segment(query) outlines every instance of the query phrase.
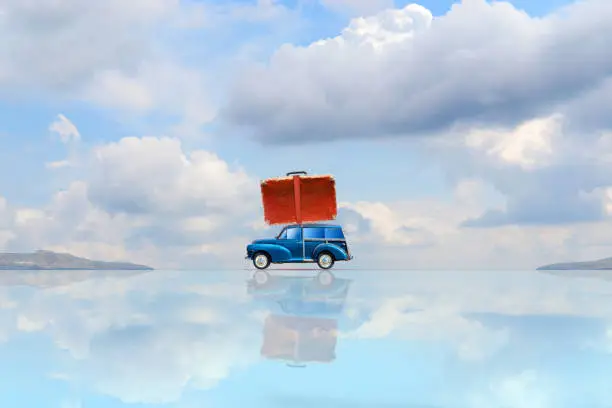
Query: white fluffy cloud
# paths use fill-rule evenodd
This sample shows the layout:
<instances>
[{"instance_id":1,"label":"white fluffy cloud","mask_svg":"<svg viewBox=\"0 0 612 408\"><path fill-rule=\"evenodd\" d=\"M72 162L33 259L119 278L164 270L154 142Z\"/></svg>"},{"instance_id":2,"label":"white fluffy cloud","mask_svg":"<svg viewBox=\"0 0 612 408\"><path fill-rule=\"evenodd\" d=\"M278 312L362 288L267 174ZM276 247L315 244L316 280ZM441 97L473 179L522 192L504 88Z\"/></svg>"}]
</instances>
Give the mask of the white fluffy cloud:
<instances>
[{"instance_id":1,"label":"white fluffy cloud","mask_svg":"<svg viewBox=\"0 0 612 408\"><path fill-rule=\"evenodd\" d=\"M198 216L213 212L221 212L241 209L257 197L257 183L242 170L232 171L227 163L211 152L199 150L187 154L183 151L180 140L169 138L145 137L141 138L129 137L116 142L96 148L94 152L92 179L89 192L92 202L111 212L172 214Z\"/></svg>"},{"instance_id":2,"label":"white fluffy cloud","mask_svg":"<svg viewBox=\"0 0 612 408\"><path fill-rule=\"evenodd\" d=\"M66 189L55 194L47 205L41 208L12 207L4 198L0 203L0 238L3 248L18 250L48 249L97 259L118 260L123 259L158 267L222 266L224 261L242 265L244 246L250 237L243 236L251 229L246 225L258 215L259 206L257 181L240 168L235 169L214 153L204 150L185 150L178 138L149 136L145 137L126 137L116 142L98 145L74 162L77 170L76 179ZM78 129L63 115L50 127L64 137L80 136Z\"/></svg>"},{"instance_id":3,"label":"white fluffy cloud","mask_svg":"<svg viewBox=\"0 0 612 408\"><path fill-rule=\"evenodd\" d=\"M553 115L545 118L530 120L509 131L503 129L496 131L492 129L474 129L468 133L465 142L469 148L482 151L494 160L521 167L526 170L536 169L550 165L549 160L554 156L557 139L561 136L561 115Z\"/></svg>"},{"instance_id":4,"label":"white fluffy cloud","mask_svg":"<svg viewBox=\"0 0 612 408\"><path fill-rule=\"evenodd\" d=\"M455 5L447 15L434 18L428 10L415 4L353 19L339 36L314 42L307 47L283 46L265 66L243 77L226 114L237 123L255 126L264 142L282 142L280 136L321 139L432 132L437 134L411 146L440 165L456 189L451 199L394 202L362 201L341 204L341 218L356 249L356 264L405 266L408 252L411 267L529 267L566 258L581 259L605 255L611 246L594 225L553 225L561 223L600 221L599 228L607 227L610 213L610 137L602 121L586 114L606 97L607 53L594 38L604 38L611 7L606 2L591 0L566 8L566 19L557 14L536 20L506 4L474 0ZM260 204L255 179L208 150L189 150L175 137L129 137L95 147L91 153L48 164L50 168L81 165L77 180L55 196L46 208L8 208L0 227L0 242L8 248L45 248L110 259L130 258L143 263L171 266L209 264L211 259L241 259L245 243L251 239ZM175 129L194 131L213 117L215 109L207 103L207 83L202 72L144 53L132 56L139 62L95 64L83 70L80 96L106 107L117 107L142 114L158 109L182 116L184 126ZM25 3L0 2L6 13L27 20L56 17L55 23L38 27L51 39L72 23L86 29L82 19L92 18L91 27L110 17L96 9L66 0L47 4L47 17ZM187 29L185 10L176 1L137 2L122 10L117 30L137 30L134 39L171 22ZM81 138L78 128L64 115L50 127L63 141ZM222 8L215 12L241 19L246 18L247 8ZM584 61L580 67L558 63L564 51ZM579 131L587 115L600 128L585 135ZM284 8L274 2L259 2L256 9L276 11ZM358 249L379 248L364 259ZM507 69L507 60L520 61L519 68ZM592 47L573 47L580 37ZM2 71L34 76L28 71Z\"/></svg>"},{"instance_id":5,"label":"white fluffy cloud","mask_svg":"<svg viewBox=\"0 0 612 408\"><path fill-rule=\"evenodd\" d=\"M54 133L58 135L60 139L63 143L67 143L80 140L81 136L76 126L63 114L59 114L56 120L49 126L49 130Z\"/></svg>"},{"instance_id":6,"label":"white fluffy cloud","mask_svg":"<svg viewBox=\"0 0 612 408\"><path fill-rule=\"evenodd\" d=\"M375 12L382 10L380 9L392 8L394 5L393 0L319 0L323 5L331 10L345 13L366 15Z\"/></svg>"},{"instance_id":7,"label":"white fluffy cloud","mask_svg":"<svg viewBox=\"0 0 612 408\"><path fill-rule=\"evenodd\" d=\"M411 147L437 163L451 182L457 184L466 179L480 179L504 197L504 208L488 208L465 219L462 225L468 227L494 227L516 225L549 225L600 221L608 219L609 159L609 116L604 113L611 82L612 58L602 39L608 37L612 19L612 3L600 0L577 2L542 18L535 18L507 3L467 0L453 6L447 14L435 18L426 8L413 4L400 9L388 9L366 17L354 18L338 37L318 40L305 47L286 45L277 50L267 65L255 67L237 80L233 95L222 116L231 123L245 127L263 144L322 142L338 139L421 136ZM425 242L428 238L407 236L405 228L392 239L396 242ZM372 205L359 204L362 213L377 212ZM401 223L387 215L387 223L397 230Z\"/></svg>"},{"instance_id":8,"label":"white fluffy cloud","mask_svg":"<svg viewBox=\"0 0 612 408\"><path fill-rule=\"evenodd\" d=\"M0 30L3 41L0 47L0 55L4 56L0 65L0 84L35 88L44 87L63 89L88 81L97 70L118 69L133 70L152 51L148 37L153 34L157 24L176 11L179 4L176 0L132 1L128 3L114 0L102 4L72 0L17 1L13 0L3 0L0 4Z\"/></svg>"},{"instance_id":9,"label":"white fluffy cloud","mask_svg":"<svg viewBox=\"0 0 612 408\"><path fill-rule=\"evenodd\" d=\"M543 18L534 18L504 2L489 3L484 0L470 0L454 5L446 15L432 19L431 12L419 6L409 5L401 10L386 10L372 17L354 19L339 37L315 42L305 47L287 45L280 48L265 67L254 68L238 82L225 116L235 124L249 127L260 141L289 143L303 139L318 140L431 133L449 129L453 126L479 123L507 125L560 111L576 116L579 110L565 109L572 101L598 89L608 77L611 67L610 48L600 39L609 37L612 18L612 5L606 0L590 0L574 4Z\"/></svg>"},{"instance_id":10,"label":"white fluffy cloud","mask_svg":"<svg viewBox=\"0 0 612 408\"><path fill-rule=\"evenodd\" d=\"M9 98L14 94L90 103L108 109L121 116L154 114L171 118L175 121L173 135L202 137L201 127L216 115L212 94L217 91L214 87L218 75L212 74L215 80L209 81L205 70L211 57L204 52L194 54L192 30L196 29L213 36L209 23L229 25L242 21L266 21L283 18L287 13L286 8L271 1L262 1L248 6L232 3L217 7L209 3L182 2L177 0L138 0L127 2L112 0L102 3L71 0L52 0L30 1L1 0L0 5L0 37L4 39L0 47L0 98ZM65 167L67 163L55 162L48 167Z\"/></svg>"},{"instance_id":11,"label":"white fluffy cloud","mask_svg":"<svg viewBox=\"0 0 612 408\"><path fill-rule=\"evenodd\" d=\"M605 231L612 227L612 220L608 217L597 223L565 223L561 225L503 225L492 228L473 228L466 225L491 212L506 214L513 203L484 183L475 180L463 179L456 188L454 196L448 200L430 199L418 199L401 202L371 202L341 203L338 219L345 227L355 258L352 263L361 267L381 268L434 269L514 269L533 268L545 264L563 261L596 259L607 257L612 250L612 241L605 236ZM602 207L609 202L604 196L598 196L598 205ZM524 205L529 206L529 197L525 197Z\"/></svg>"}]
</instances>

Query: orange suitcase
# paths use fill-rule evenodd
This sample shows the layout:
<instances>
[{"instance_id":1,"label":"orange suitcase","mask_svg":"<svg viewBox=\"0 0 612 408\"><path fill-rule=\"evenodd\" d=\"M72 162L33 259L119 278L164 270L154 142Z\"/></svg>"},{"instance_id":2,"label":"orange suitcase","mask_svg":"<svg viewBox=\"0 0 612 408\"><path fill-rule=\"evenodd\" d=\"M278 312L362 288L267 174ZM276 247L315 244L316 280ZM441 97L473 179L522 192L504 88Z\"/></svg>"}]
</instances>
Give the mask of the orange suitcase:
<instances>
[{"instance_id":1,"label":"orange suitcase","mask_svg":"<svg viewBox=\"0 0 612 408\"><path fill-rule=\"evenodd\" d=\"M269 225L288 224L332 220L336 218L337 212L335 181L332 176L308 176L305 171L287 173L285 177L267 179L261 182L261 190L264 212L264 219Z\"/></svg>"}]
</instances>

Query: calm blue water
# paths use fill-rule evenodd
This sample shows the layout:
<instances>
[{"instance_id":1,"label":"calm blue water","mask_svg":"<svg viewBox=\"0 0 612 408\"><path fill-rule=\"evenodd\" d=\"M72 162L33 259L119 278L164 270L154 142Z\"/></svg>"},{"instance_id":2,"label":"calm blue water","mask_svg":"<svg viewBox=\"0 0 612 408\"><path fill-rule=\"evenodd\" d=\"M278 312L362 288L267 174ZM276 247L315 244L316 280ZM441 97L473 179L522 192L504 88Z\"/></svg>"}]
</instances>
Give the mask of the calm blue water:
<instances>
[{"instance_id":1,"label":"calm blue water","mask_svg":"<svg viewBox=\"0 0 612 408\"><path fill-rule=\"evenodd\" d=\"M317 271L273 271L252 281L253 271L216 271L89 272L71 271L29 272L0 271L0 407L152 407L464 407L485 408L612 407L612 274L604 272L580 272L546 273L533 271L495 272L335 271L333 276L317 277Z\"/></svg>"}]
</instances>

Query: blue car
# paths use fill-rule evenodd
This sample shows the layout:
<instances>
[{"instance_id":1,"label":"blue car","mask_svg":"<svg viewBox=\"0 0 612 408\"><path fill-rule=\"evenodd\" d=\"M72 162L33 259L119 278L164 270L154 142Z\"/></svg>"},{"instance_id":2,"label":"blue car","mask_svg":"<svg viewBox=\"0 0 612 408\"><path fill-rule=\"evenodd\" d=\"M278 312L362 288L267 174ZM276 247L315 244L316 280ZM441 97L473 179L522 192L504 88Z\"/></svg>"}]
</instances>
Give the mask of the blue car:
<instances>
[{"instance_id":1,"label":"blue car","mask_svg":"<svg viewBox=\"0 0 612 408\"><path fill-rule=\"evenodd\" d=\"M268 239L257 239L247 246L247 259L251 259L256 269L267 269L271 264L294 263L303 263L316 262L321 269L330 269L336 261L350 261L352 257L341 226L328 224L307 224L299 225L288 225L280 232L276 238Z\"/></svg>"}]
</instances>

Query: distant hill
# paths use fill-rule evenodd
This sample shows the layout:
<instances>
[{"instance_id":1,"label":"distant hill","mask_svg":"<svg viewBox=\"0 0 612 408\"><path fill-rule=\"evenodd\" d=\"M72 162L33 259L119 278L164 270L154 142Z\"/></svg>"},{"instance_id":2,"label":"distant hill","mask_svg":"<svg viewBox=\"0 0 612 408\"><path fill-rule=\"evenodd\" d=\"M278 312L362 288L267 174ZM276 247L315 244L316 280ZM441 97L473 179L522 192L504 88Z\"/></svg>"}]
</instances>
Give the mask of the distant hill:
<instances>
[{"instance_id":1,"label":"distant hill","mask_svg":"<svg viewBox=\"0 0 612 408\"><path fill-rule=\"evenodd\" d=\"M537 270L612 270L612 258L605 258L600 260L581 262L573 262L552 264L539 267Z\"/></svg>"},{"instance_id":2,"label":"distant hill","mask_svg":"<svg viewBox=\"0 0 612 408\"><path fill-rule=\"evenodd\" d=\"M57 253L50 251L41 250L31 253L0 253L0 270L154 270L151 267L127 262L114 262L96 261L78 257L64 253Z\"/></svg>"}]
</instances>

